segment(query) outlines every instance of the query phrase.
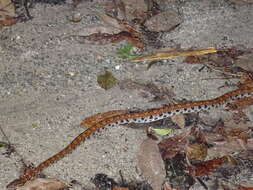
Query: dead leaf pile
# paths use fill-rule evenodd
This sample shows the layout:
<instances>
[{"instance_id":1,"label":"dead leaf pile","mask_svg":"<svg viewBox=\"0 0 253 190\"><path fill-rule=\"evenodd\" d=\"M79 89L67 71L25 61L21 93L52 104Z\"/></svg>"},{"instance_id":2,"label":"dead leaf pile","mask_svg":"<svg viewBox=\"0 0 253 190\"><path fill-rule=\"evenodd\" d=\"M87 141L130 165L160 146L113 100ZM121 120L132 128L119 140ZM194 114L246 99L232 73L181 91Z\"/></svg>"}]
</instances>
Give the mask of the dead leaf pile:
<instances>
[{"instance_id":1,"label":"dead leaf pile","mask_svg":"<svg viewBox=\"0 0 253 190\"><path fill-rule=\"evenodd\" d=\"M113 0L111 1L106 1L105 5L105 14L99 13L95 13L99 18L102 21L106 24L108 28L111 27L116 28L121 31L117 33L110 33L98 32L81 36L80 43L85 43L98 45L102 45L112 43L117 43L123 41L127 41L133 45L141 49L148 45L158 47L162 45L158 37L159 32L165 31L169 31L177 27L181 22L181 20L177 13L171 11L161 12L158 5L155 1L151 0L146 1L144 0Z\"/></svg>"}]
</instances>

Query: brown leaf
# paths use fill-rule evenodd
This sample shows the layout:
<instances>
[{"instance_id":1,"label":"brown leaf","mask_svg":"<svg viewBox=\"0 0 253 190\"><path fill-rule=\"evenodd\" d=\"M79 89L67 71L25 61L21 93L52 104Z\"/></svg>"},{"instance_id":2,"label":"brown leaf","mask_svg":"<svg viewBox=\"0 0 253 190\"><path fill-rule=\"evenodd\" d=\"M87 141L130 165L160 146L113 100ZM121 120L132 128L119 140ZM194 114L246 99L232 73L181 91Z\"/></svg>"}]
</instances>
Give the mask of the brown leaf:
<instances>
[{"instance_id":1,"label":"brown leaf","mask_svg":"<svg viewBox=\"0 0 253 190\"><path fill-rule=\"evenodd\" d=\"M17 23L17 19L12 17L7 16L6 15L4 20L0 20L0 26L10 26Z\"/></svg>"},{"instance_id":2,"label":"brown leaf","mask_svg":"<svg viewBox=\"0 0 253 190\"><path fill-rule=\"evenodd\" d=\"M157 145L156 142L149 138L145 140L144 140L140 146L140 148L137 155L138 164L138 168L141 170L142 174L148 181L154 190L160 190L165 179L166 175L165 169L164 167L164 163L161 156Z\"/></svg>"},{"instance_id":3,"label":"brown leaf","mask_svg":"<svg viewBox=\"0 0 253 190\"><path fill-rule=\"evenodd\" d=\"M204 160L206 158L207 154L207 146L203 144L193 143L195 144L188 145L186 149L186 154L189 160L191 161L195 161Z\"/></svg>"},{"instance_id":4,"label":"brown leaf","mask_svg":"<svg viewBox=\"0 0 253 190\"><path fill-rule=\"evenodd\" d=\"M129 188L127 187L113 186L112 190L129 190Z\"/></svg>"},{"instance_id":5,"label":"brown leaf","mask_svg":"<svg viewBox=\"0 0 253 190\"><path fill-rule=\"evenodd\" d=\"M241 56L249 51L244 47L242 45L241 47L237 46L238 47L233 47L225 49L219 49L216 54L211 54L207 56L207 61L214 66L219 67L226 67L234 65L235 61L237 60L239 56Z\"/></svg>"},{"instance_id":6,"label":"brown leaf","mask_svg":"<svg viewBox=\"0 0 253 190\"><path fill-rule=\"evenodd\" d=\"M175 115L171 117L172 121L175 123L182 129L185 127L185 118L184 114L177 114L179 115Z\"/></svg>"},{"instance_id":7,"label":"brown leaf","mask_svg":"<svg viewBox=\"0 0 253 190\"><path fill-rule=\"evenodd\" d=\"M13 2L10 0L0 0L0 26L10 26L17 23L17 19L14 17L16 17L15 12L15 8Z\"/></svg>"},{"instance_id":8,"label":"brown leaf","mask_svg":"<svg viewBox=\"0 0 253 190\"><path fill-rule=\"evenodd\" d=\"M238 85L239 88L244 89L245 89L253 87L253 75L250 73L244 73L246 72L242 73L241 78L240 76L240 81Z\"/></svg>"},{"instance_id":9,"label":"brown leaf","mask_svg":"<svg viewBox=\"0 0 253 190\"><path fill-rule=\"evenodd\" d=\"M139 40L139 39L134 37L128 32L123 31L121 32L116 34L100 33L94 33L90 35L86 36L82 36L82 41L81 39L80 43L92 44L99 45L103 45L111 43L117 43L125 40L132 44L134 46L135 46L139 48L143 48L144 47L144 43Z\"/></svg>"},{"instance_id":10,"label":"brown leaf","mask_svg":"<svg viewBox=\"0 0 253 190\"><path fill-rule=\"evenodd\" d=\"M222 71L225 73L227 72L236 74L237 73L245 72L245 70L243 69L238 69L241 68L234 63L239 62L243 62L241 63L244 64L243 58L242 61L240 61L242 56L245 54L247 55L253 51L251 49L247 49L243 46L235 46L237 47L233 47L225 49L219 49L216 53L198 56L199 57L193 56L188 57L181 63L200 64L205 64L212 68L213 66L218 69L218 68L221 69L222 67Z\"/></svg>"},{"instance_id":11,"label":"brown leaf","mask_svg":"<svg viewBox=\"0 0 253 190\"><path fill-rule=\"evenodd\" d=\"M213 144L213 146L212 147L208 149L208 156L212 158L223 156L234 152L239 152L252 149L252 145L250 140L251 128L252 127L250 123L237 123L232 120L225 122L224 125L219 128L217 126L215 132L206 134L206 137L209 144Z\"/></svg>"},{"instance_id":12,"label":"brown leaf","mask_svg":"<svg viewBox=\"0 0 253 190\"><path fill-rule=\"evenodd\" d=\"M187 56L183 61L182 63L198 64L204 64L201 62L201 58L196 56Z\"/></svg>"},{"instance_id":13,"label":"brown leaf","mask_svg":"<svg viewBox=\"0 0 253 190\"><path fill-rule=\"evenodd\" d=\"M224 157L219 158L195 164L194 163L192 167L189 167L189 172L191 176L204 176L209 174L219 167L224 163L227 161L227 157L224 156Z\"/></svg>"},{"instance_id":14,"label":"brown leaf","mask_svg":"<svg viewBox=\"0 0 253 190\"><path fill-rule=\"evenodd\" d=\"M17 190L59 190L68 187L67 185L60 181L56 179L48 178L38 178L36 179L28 182L23 186L18 188Z\"/></svg>"},{"instance_id":15,"label":"brown leaf","mask_svg":"<svg viewBox=\"0 0 253 190\"><path fill-rule=\"evenodd\" d=\"M235 140L228 142L222 142L218 143L213 147L208 149L208 156L211 158L220 157L218 156L223 156L236 152L246 151L245 150L247 146L242 140L238 139L239 140Z\"/></svg>"},{"instance_id":16,"label":"brown leaf","mask_svg":"<svg viewBox=\"0 0 253 190\"><path fill-rule=\"evenodd\" d=\"M248 187L240 185L238 185L238 190L253 190L253 185L252 187ZM252 1L252 3L253 3L253 2Z\"/></svg>"},{"instance_id":17,"label":"brown leaf","mask_svg":"<svg viewBox=\"0 0 253 190\"><path fill-rule=\"evenodd\" d=\"M6 16L13 17L17 16L15 14L15 9L14 5L11 0L0 0L0 20L3 20L1 19L5 17Z\"/></svg>"},{"instance_id":18,"label":"brown leaf","mask_svg":"<svg viewBox=\"0 0 253 190\"><path fill-rule=\"evenodd\" d=\"M238 61L237 59L236 61L234 65L234 66L239 67L247 71L252 72L253 72L253 63L252 65L253 57L253 52L251 51L244 55L239 57Z\"/></svg>"},{"instance_id":19,"label":"brown leaf","mask_svg":"<svg viewBox=\"0 0 253 190\"><path fill-rule=\"evenodd\" d=\"M163 159L170 158L172 158L177 154L184 151L187 145L188 141L188 139L190 132L191 131L187 130L186 131L180 134L181 135L176 135L167 139L162 140L158 145L160 151L162 155Z\"/></svg>"}]
</instances>

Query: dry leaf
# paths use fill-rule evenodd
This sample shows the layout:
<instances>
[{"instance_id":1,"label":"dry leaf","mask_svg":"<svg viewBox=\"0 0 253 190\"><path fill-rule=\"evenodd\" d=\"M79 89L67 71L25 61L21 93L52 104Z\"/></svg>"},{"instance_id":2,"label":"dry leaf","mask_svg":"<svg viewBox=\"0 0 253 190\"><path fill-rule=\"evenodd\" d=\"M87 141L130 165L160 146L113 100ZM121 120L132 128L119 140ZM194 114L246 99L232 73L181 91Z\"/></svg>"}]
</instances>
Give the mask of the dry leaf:
<instances>
[{"instance_id":1,"label":"dry leaf","mask_svg":"<svg viewBox=\"0 0 253 190\"><path fill-rule=\"evenodd\" d=\"M208 175L216 169L218 168L224 163L228 160L226 156L219 158L202 162L201 163L193 164L193 166L191 167L189 167L189 172L191 176L203 176Z\"/></svg>"},{"instance_id":2,"label":"dry leaf","mask_svg":"<svg viewBox=\"0 0 253 190\"><path fill-rule=\"evenodd\" d=\"M112 190L129 190L129 188L127 187L113 186Z\"/></svg>"},{"instance_id":3,"label":"dry leaf","mask_svg":"<svg viewBox=\"0 0 253 190\"><path fill-rule=\"evenodd\" d=\"M250 73L244 73L246 72L242 73L241 78L240 76L240 81L238 85L239 88L244 89L245 89L253 87L253 75Z\"/></svg>"},{"instance_id":4,"label":"dry leaf","mask_svg":"<svg viewBox=\"0 0 253 190\"><path fill-rule=\"evenodd\" d=\"M0 20L0 26L10 26L17 23L17 19L12 17L6 16L5 15L5 20Z\"/></svg>"},{"instance_id":5,"label":"dry leaf","mask_svg":"<svg viewBox=\"0 0 253 190\"><path fill-rule=\"evenodd\" d=\"M172 121L175 123L182 129L185 127L185 118L184 114L177 114L179 115L175 115L171 117Z\"/></svg>"},{"instance_id":6,"label":"dry leaf","mask_svg":"<svg viewBox=\"0 0 253 190\"><path fill-rule=\"evenodd\" d=\"M211 158L213 158L227 155L232 153L237 152L245 151L246 147L246 146L243 141L238 139L238 140L231 141L229 142L225 142L217 144L213 147L208 149L208 156Z\"/></svg>"},{"instance_id":7,"label":"dry leaf","mask_svg":"<svg viewBox=\"0 0 253 190\"><path fill-rule=\"evenodd\" d=\"M142 174L147 180L154 190L160 190L165 179L166 175L165 169L164 167L164 163L160 154L160 152L156 143L156 142L149 138L145 140L144 140L140 146L137 157L138 163L138 168L141 170Z\"/></svg>"},{"instance_id":8,"label":"dry leaf","mask_svg":"<svg viewBox=\"0 0 253 190\"><path fill-rule=\"evenodd\" d=\"M142 42L137 38L133 36L128 32L124 31L123 31L116 34L100 33L94 33L90 35L86 36L82 36L82 40L78 41L81 43L99 45L103 45L111 43L117 43L125 40L132 44L132 45L142 49L144 47L144 43Z\"/></svg>"},{"instance_id":9,"label":"dry leaf","mask_svg":"<svg viewBox=\"0 0 253 190\"><path fill-rule=\"evenodd\" d=\"M207 146L203 144L194 143L196 144L192 144L188 146L187 145L186 152L187 156L190 161L201 161L205 159L207 155Z\"/></svg>"},{"instance_id":10,"label":"dry leaf","mask_svg":"<svg viewBox=\"0 0 253 190\"><path fill-rule=\"evenodd\" d=\"M252 65L253 59L253 53L249 53L239 57L238 61L237 59L234 65L235 67L239 67L249 72L253 72L253 63Z\"/></svg>"},{"instance_id":11,"label":"dry leaf","mask_svg":"<svg viewBox=\"0 0 253 190\"><path fill-rule=\"evenodd\" d=\"M16 16L15 14L15 10L14 5L11 0L0 0L0 19L1 21L3 17L7 16L11 17L15 17Z\"/></svg>"},{"instance_id":12,"label":"dry leaf","mask_svg":"<svg viewBox=\"0 0 253 190\"><path fill-rule=\"evenodd\" d=\"M11 0L0 0L0 26L9 26L15 24L17 21L15 13L15 10L14 5Z\"/></svg>"},{"instance_id":13,"label":"dry leaf","mask_svg":"<svg viewBox=\"0 0 253 190\"><path fill-rule=\"evenodd\" d=\"M59 190L68 187L67 185L60 181L56 179L48 178L39 178L35 179L26 183L24 186L17 188L17 190Z\"/></svg>"},{"instance_id":14,"label":"dry leaf","mask_svg":"<svg viewBox=\"0 0 253 190\"><path fill-rule=\"evenodd\" d=\"M192 50L177 52L170 52L166 53L166 52L154 54L155 55L144 56L135 58L131 58L130 61L135 62L146 61L159 60L163 60L172 58L180 56L192 56L208 54L217 52L217 49L213 48L208 48L206 49Z\"/></svg>"},{"instance_id":15,"label":"dry leaf","mask_svg":"<svg viewBox=\"0 0 253 190\"><path fill-rule=\"evenodd\" d=\"M191 131L187 130L186 131L178 135L176 135L167 139L162 140L158 145L163 159L170 158L172 158L177 154L184 151L187 145L189 136Z\"/></svg>"}]
</instances>

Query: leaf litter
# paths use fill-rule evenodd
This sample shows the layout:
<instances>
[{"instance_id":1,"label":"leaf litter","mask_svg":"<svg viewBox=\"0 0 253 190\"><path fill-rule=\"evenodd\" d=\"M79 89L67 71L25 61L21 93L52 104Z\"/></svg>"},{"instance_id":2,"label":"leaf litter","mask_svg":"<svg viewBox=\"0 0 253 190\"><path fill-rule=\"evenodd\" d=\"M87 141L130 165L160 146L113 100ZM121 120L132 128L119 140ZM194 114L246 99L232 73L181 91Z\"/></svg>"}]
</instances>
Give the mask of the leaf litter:
<instances>
[{"instance_id":1,"label":"leaf litter","mask_svg":"<svg viewBox=\"0 0 253 190\"><path fill-rule=\"evenodd\" d=\"M163 128L161 134L158 128L156 135L161 135L168 134L172 137L165 139L158 144L158 146L162 157L166 164L166 160L175 158L179 155L185 156L184 171L190 175L184 176L186 181L189 180L189 183L196 183L191 181L191 177L196 178L207 175L211 176L221 171L217 169L227 165L233 165L237 163L235 160L232 164L231 160L235 157L227 156L232 153L237 152L252 151L252 139L249 124L242 124L246 121L240 121L239 124L232 120L231 121L227 121L222 125L225 127L217 126L213 126L213 130L209 131L201 131L193 126L185 128L185 119L183 114L181 119L172 118L172 120L179 125L183 132L176 135L170 134L170 130L164 130ZM119 81L118 84L122 89L135 89L147 91L154 94L164 93L165 91L160 92L160 88L153 84L153 90L150 90L149 85L136 82L136 81L127 80L125 81ZM243 105L235 108L233 107L234 110L242 108L242 109L249 105L249 102L245 98ZM150 157L146 157L146 162L154 162L154 159ZM248 84L243 84L242 82L241 87L247 88ZM145 176L154 176L151 172ZM243 79L252 79L249 77L243 77ZM148 142L145 146L149 146ZM228 109L232 109L230 106ZM160 99L160 101L164 98Z\"/></svg>"},{"instance_id":2,"label":"leaf litter","mask_svg":"<svg viewBox=\"0 0 253 190\"><path fill-rule=\"evenodd\" d=\"M180 156L183 158L181 163L183 170L187 171L191 175L187 176L190 184L191 186L195 177L210 175L217 169L218 169L225 163L236 166L237 162L233 157L227 155L233 152L247 152L249 156L253 148L253 142L250 129L250 125L245 125L241 122L235 124L238 127L227 131L225 130L236 123L224 122L224 128L214 132L219 127L213 126L213 131L195 132L195 127L185 128L185 117L182 115L177 118L171 119L180 126L182 132L178 134L163 140L157 145L151 138L144 141L138 153L139 157L139 163L146 178L148 178L154 189L160 189L165 177L165 173L164 166L163 159L165 163L170 159L176 159ZM160 60L180 56L188 56L183 63L203 64L204 60L208 60L213 63L217 67L223 67L225 73L228 69L230 72L235 70L226 68L241 59L247 51L240 51L236 47L221 51L214 48L176 52L162 52L152 55L129 59L132 61ZM143 36L143 32L127 23L123 23L117 19L115 19L104 16L110 24L124 31L114 34L110 34L98 32L85 37L83 42L92 41L98 44L117 43L123 40L127 40L132 44L131 48L127 44L125 49L122 50L121 54L125 54L128 59L128 53L133 45L143 49L144 44L139 37ZM121 81L118 83L123 88L129 88L141 90L148 92L156 96L159 101L169 98L173 94L171 90L164 90L153 84L143 84L129 80L127 85ZM109 117L123 114L128 112L128 110L115 110L94 115L83 120L82 125L89 127L95 123ZM99 85L105 89L109 89L115 85L117 80L110 72L106 71L104 75L98 76L97 80ZM242 99L229 108L234 110L243 109L250 104L252 104L252 99ZM114 4L117 8L117 12L121 12L122 17L127 17L127 9L124 4L126 2L119 0L114 0ZM250 72L251 65L249 60L246 67L242 63L235 65L242 68L244 73ZM46 186L44 181L38 181L37 186L51 188L51 186ZM52 189L59 188L54 180ZM219 138L212 139L212 132ZM124 189L126 188L117 186L113 189ZM142 12L137 12L134 14L143 16ZM239 185L241 189L247 189L243 185ZM251 57L243 57L252 61ZM148 167L143 164L151 163ZM163 130L162 135L165 135ZM177 172L175 169L173 172ZM209 160L204 159L209 158Z\"/></svg>"}]
</instances>

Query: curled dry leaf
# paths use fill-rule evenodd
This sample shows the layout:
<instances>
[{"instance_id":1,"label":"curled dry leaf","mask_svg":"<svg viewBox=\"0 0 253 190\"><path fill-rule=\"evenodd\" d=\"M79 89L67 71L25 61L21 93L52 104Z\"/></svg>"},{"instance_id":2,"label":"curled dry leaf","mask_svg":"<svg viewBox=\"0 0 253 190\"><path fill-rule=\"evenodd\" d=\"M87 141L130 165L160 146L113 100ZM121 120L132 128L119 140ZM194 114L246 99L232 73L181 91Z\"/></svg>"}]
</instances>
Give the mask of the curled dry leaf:
<instances>
[{"instance_id":1,"label":"curled dry leaf","mask_svg":"<svg viewBox=\"0 0 253 190\"><path fill-rule=\"evenodd\" d=\"M60 181L56 179L48 178L47 179L43 178L38 178L36 179L28 182L23 186L16 189L19 190L59 190L68 187L67 185Z\"/></svg>"},{"instance_id":2,"label":"curled dry leaf","mask_svg":"<svg viewBox=\"0 0 253 190\"><path fill-rule=\"evenodd\" d=\"M164 167L164 163L161 156L157 145L156 142L149 138L145 140L144 140L141 145L137 156L138 163L138 167L141 171L143 175L148 181L154 190L160 190L166 176L165 168Z\"/></svg>"},{"instance_id":3,"label":"curled dry leaf","mask_svg":"<svg viewBox=\"0 0 253 190\"><path fill-rule=\"evenodd\" d=\"M139 40L138 38L134 37L128 32L123 31L116 34L100 33L94 33L88 36L82 36L82 40L80 40L80 43L92 44L97 45L103 45L111 43L117 43L125 40L132 44L134 46L135 46L139 48L143 48L144 47L144 43Z\"/></svg>"}]
</instances>

